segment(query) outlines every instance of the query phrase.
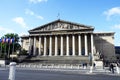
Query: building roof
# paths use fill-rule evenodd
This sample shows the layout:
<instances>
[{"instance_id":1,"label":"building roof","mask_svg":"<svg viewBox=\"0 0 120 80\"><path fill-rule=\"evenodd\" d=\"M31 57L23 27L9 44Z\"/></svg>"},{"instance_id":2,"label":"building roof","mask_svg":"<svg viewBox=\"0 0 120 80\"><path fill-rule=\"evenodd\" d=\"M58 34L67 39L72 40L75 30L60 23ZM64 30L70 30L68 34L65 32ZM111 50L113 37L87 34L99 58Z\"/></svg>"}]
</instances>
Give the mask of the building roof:
<instances>
[{"instance_id":1,"label":"building roof","mask_svg":"<svg viewBox=\"0 0 120 80\"><path fill-rule=\"evenodd\" d=\"M53 21L49 23L42 25L28 31L31 32L37 31L40 30L38 31L42 30L42 29L47 27L51 25L51 24L56 25L57 23L58 27L56 28L51 30L64 30L66 28L62 28L61 29L60 24L64 24L62 23L67 24L76 26L80 29L92 29L93 31L94 27L82 24L72 22L59 19L54 21ZM50 31L47 29L42 31L48 31L46 30ZM69 27L70 27L70 26L69 25ZM77 28L76 27L76 29L77 29ZM67 30L68 30L68 29L67 28Z\"/></svg>"},{"instance_id":2,"label":"building roof","mask_svg":"<svg viewBox=\"0 0 120 80\"><path fill-rule=\"evenodd\" d=\"M29 38L29 35L21 35L23 36L19 36L22 38Z\"/></svg>"},{"instance_id":3,"label":"building roof","mask_svg":"<svg viewBox=\"0 0 120 80\"><path fill-rule=\"evenodd\" d=\"M115 32L93 32L96 34L115 34Z\"/></svg>"}]
</instances>

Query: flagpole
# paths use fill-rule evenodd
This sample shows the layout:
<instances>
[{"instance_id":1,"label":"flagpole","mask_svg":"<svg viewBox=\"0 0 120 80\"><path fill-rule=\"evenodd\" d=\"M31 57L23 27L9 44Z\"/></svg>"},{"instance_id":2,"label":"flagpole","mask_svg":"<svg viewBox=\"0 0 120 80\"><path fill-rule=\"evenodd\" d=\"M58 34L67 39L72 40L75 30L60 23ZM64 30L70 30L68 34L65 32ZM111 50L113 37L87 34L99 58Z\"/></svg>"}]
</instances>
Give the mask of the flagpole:
<instances>
[{"instance_id":1,"label":"flagpole","mask_svg":"<svg viewBox=\"0 0 120 80\"><path fill-rule=\"evenodd\" d=\"M3 42L5 46L4 49L4 55L5 65L5 69L6 67L6 39L5 37Z\"/></svg>"},{"instance_id":2,"label":"flagpole","mask_svg":"<svg viewBox=\"0 0 120 80\"><path fill-rule=\"evenodd\" d=\"M14 54L14 41L12 41L13 45L13 50L12 50Z\"/></svg>"},{"instance_id":3,"label":"flagpole","mask_svg":"<svg viewBox=\"0 0 120 80\"><path fill-rule=\"evenodd\" d=\"M3 42L5 46L4 49L4 54L6 58L6 39L5 37Z\"/></svg>"},{"instance_id":4,"label":"flagpole","mask_svg":"<svg viewBox=\"0 0 120 80\"><path fill-rule=\"evenodd\" d=\"M2 42L0 42L1 43L0 52L2 55Z\"/></svg>"},{"instance_id":5,"label":"flagpole","mask_svg":"<svg viewBox=\"0 0 120 80\"><path fill-rule=\"evenodd\" d=\"M12 52L13 55L14 51L14 37L11 42L13 43ZM13 56L12 59L13 61Z\"/></svg>"},{"instance_id":6,"label":"flagpole","mask_svg":"<svg viewBox=\"0 0 120 80\"><path fill-rule=\"evenodd\" d=\"M1 53L1 38L0 40L0 55Z\"/></svg>"},{"instance_id":7,"label":"flagpole","mask_svg":"<svg viewBox=\"0 0 120 80\"><path fill-rule=\"evenodd\" d=\"M8 41L9 46L8 51L8 58L10 58L10 43Z\"/></svg>"},{"instance_id":8,"label":"flagpole","mask_svg":"<svg viewBox=\"0 0 120 80\"><path fill-rule=\"evenodd\" d=\"M0 52L2 55L2 42L0 42L1 46L0 44Z\"/></svg>"}]
</instances>

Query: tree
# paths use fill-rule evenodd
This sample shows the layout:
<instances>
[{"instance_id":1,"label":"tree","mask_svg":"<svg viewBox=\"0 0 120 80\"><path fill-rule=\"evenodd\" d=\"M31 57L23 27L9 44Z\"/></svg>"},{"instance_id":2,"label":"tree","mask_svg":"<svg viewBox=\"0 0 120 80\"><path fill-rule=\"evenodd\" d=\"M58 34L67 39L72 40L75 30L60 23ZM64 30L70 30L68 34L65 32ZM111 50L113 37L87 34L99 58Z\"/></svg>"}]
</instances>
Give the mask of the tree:
<instances>
[{"instance_id":1,"label":"tree","mask_svg":"<svg viewBox=\"0 0 120 80\"><path fill-rule=\"evenodd\" d=\"M4 57L5 55L8 59L10 56L8 55L13 54L15 53L13 52L17 52L15 51L20 50L21 47L19 43L19 38L18 34L10 33L6 34L5 35L1 37L2 41L0 44L1 48L0 46L1 50L0 48L1 52L1 55L2 53ZM11 43L10 44L10 40L14 39L12 40L15 40ZM3 43L3 38L5 40ZM9 41L7 41L8 38Z\"/></svg>"}]
</instances>

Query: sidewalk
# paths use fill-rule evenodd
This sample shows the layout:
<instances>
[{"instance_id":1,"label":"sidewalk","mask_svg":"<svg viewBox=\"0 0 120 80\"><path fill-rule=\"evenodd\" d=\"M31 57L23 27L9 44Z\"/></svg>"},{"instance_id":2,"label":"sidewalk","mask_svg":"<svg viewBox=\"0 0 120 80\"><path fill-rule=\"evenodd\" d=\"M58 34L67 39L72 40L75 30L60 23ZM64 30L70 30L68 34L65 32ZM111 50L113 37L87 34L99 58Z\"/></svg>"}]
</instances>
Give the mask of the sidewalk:
<instances>
[{"instance_id":1,"label":"sidewalk","mask_svg":"<svg viewBox=\"0 0 120 80\"><path fill-rule=\"evenodd\" d=\"M61 69L55 68L50 69L52 68L22 68L18 67L20 68L17 67L17 70L28 70L39 71L37 70L41 71L45 71L54 72L59 72L71 74L84 74L93 75L100 74L109 75L113 75L120 76L120 74L117 74L116 70L114 74L108 70L102 69L94 69L92 73L90 73L90 69L86 68L88 69L81 69L83 68L79 69L63 69L59 68Z\"/></svg>"},{"instance_id":2,"label":"sidewalk","mask_svg":"<svg viewBox=\"0 0 120 80\"><path fill-rule=\"evenodd\" d=\"M0 67L0 71L3 70L7 70L7 68Z\"/></svg>"}]
</instances>

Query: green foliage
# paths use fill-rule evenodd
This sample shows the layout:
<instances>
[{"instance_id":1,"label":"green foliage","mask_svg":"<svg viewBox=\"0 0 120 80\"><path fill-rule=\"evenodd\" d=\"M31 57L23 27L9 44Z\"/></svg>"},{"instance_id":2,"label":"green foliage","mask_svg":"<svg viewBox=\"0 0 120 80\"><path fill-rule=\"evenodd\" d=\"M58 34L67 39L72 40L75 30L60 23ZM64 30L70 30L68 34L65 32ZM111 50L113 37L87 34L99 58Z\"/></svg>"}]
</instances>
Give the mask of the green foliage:
<instances>
[{"instance_id":1,"label":"green foliage","mask_svg":"<svg viewBox=\"0 0 120 80\"><path fill-rule=\"evenodd\" d=\"M1 38L15 38L15 42L19 42L19 38L18 34L10 33L6 34Z\"/></svg>"},{"instance_id":2,"label":"green foliage","mask_svg":"<svg viewBox=\"0 0 120 80\"><path fill-rule=\"evenodd\" d=\"M28 55L27 51L24 49L20 51L19 55Z\"/></svg>"},{"instance_id":3,"label":"green foliage","mask_svg":"<svg viewBox=\"0 0 120 80\"><path fill-rule=\"evenodd\" d=\"M14 38L14 42L12 44L8 43L0 43L0 52L2 53L1 56L2 57L3 57L2 54L7 54L8 55L12 54L18 50L22 49L21 48L20 44L19 43L19 38L18 34L10 33L6 34L0 38L3 38L1 39L6 38L10 38L10 39Z\"/></svg>"},{"instance_id":4,"label":"green foliage","mask_svg":"<svg viewBox=\"0 0 120 80\"><path fill-rule=\"evenodd\" d=\"M0 53L0 58L4 58L4 53Z\"/></svg>"}]
</instances>

